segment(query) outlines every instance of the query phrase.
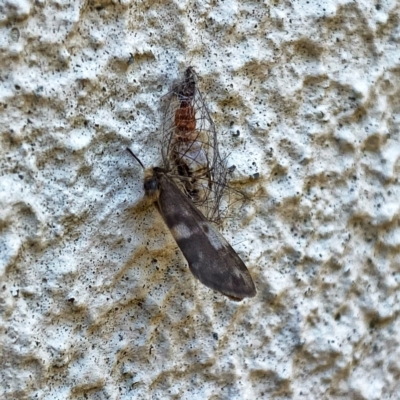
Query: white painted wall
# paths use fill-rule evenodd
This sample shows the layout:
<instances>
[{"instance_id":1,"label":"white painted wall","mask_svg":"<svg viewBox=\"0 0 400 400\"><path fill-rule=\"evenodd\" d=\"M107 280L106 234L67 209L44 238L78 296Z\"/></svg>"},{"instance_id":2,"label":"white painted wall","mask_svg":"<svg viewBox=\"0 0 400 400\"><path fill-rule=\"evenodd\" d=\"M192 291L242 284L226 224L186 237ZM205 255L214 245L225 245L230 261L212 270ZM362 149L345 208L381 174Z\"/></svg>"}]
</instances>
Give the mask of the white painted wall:
<instances>
[{"instance_id":1,"label":"white painted wall","mask_svg":"<svg viewBox=\"0 0 400 400\"><path fill-rule=\"evenodd\" d=\"M400 328L398 291L400 274L399 176L400 172L400 48L399 3L395 1L159 1L53 1L3 0L0 6L0 397L6 399L335 399L375 399L398 398L400 391ZM200 84L217 127L222 150L237 167L234 178L256 195L252 203L235 211L222 232L246 263L257 285L258 296L238 304L202 286L192 277L180 252L156 210L143 204L142 170L124 150L129 145L147 166L160 163L160 99L189 64L202 76ZM248 178L258 172L259 180Z\"/></svg>"}]
</instances>

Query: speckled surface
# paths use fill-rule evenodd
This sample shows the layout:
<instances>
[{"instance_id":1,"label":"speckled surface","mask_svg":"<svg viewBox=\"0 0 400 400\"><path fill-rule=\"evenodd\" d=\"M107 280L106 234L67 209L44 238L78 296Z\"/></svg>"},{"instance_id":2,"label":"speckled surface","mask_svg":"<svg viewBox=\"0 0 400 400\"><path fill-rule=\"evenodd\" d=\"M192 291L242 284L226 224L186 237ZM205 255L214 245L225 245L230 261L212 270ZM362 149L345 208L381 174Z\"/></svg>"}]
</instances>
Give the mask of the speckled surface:
<instances>
[{"instance_id":1,"label":"speckled surface","mask_svg":"<svg viewBox=\"0 0 400 400\"><path fill-rule=\"evenodd\" d=\"M400 399L400 322L399 315L400 241L399 204L400 144L400 7L397 1L260 2L218 1L94 1L88 2L5 0L0 3L0 386L1 399ZM225 154L236 167L234 178L256 195L251 203L233 211L233 217L225 222L221 231L249 267L259 292L256 297L236 304L202 286L191 275L180 252L156 210L143 202L142 170L124 150L128 144L147 166L159 164L160 98L189 63L197 70Z\"/></svg>"}]
</instances>

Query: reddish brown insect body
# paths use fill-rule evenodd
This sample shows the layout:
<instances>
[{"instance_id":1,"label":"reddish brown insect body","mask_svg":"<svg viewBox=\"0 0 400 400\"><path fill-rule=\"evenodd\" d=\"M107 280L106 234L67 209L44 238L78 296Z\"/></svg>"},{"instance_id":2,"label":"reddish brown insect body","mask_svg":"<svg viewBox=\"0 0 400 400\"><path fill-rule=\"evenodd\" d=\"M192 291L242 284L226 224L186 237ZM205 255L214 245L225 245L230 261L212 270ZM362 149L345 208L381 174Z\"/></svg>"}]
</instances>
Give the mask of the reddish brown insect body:
<instances>
[{"instance_id":1,"label":"reddish brown insect body","mask_svg":"<svg viewBox=\"0 0 400 400\"><path fill-rule=\"evenodd\" d=\"M196 139L195 132L196 124L195 113L193 107L189 105L190 106L180 108L176 110L175 115L175 124L177 131L177 135L183 140L187 140L192 141Z\"/></svg>"}]
</instances>

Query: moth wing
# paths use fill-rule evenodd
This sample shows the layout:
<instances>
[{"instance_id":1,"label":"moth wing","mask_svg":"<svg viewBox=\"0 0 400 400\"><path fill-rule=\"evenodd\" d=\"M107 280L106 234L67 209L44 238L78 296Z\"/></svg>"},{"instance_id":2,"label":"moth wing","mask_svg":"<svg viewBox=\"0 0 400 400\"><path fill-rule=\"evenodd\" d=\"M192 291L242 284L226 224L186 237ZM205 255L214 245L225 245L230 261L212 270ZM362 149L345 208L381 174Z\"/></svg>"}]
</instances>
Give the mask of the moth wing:
<instances>
[{"instance_id":1,"label":"moth wing","mask_svg":"<svg viewBox=\"0 0 400 400\"><path fill-rule=\"evenodd\" d=\"M175 239L183 254L188 262L190 270L196 278L206 286L223 294L235 300L241 300L246 297L253 297L256 293L256 289L250 274L243 262L225 239L190 201L165 174L158 172L157 176L160 190L157 204L159 211Z\"/></svg>"}]
</instances>

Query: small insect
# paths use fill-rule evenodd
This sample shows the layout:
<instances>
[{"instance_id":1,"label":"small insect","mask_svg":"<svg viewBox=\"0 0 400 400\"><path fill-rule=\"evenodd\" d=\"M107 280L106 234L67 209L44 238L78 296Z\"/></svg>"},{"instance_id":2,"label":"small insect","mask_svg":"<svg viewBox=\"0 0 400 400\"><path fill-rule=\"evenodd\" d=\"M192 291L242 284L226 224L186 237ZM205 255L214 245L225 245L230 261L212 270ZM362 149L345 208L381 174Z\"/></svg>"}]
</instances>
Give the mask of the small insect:
<instances>
[{"instance_id":1,"label":"small insect","mask_svg":"<svg viewBox=\"0 0 400 400\"><path fill-rule=\"evenodd\" d=\"M162 150L163 168L168 171L170 176L176 184L206 216L209 220L217 222L221 219L220 204L223 193L226 188L227 169L219 154L215 127L197 84L197 75L192 67L187 67L183 78L175 83L171 91L164 97L165 101L162 135Z\"/></svg>"},{"instance_id":2,"label":"small insect","mask_svg":"<svg viewBox=\"0 0 400 400\"><path fill-rule=\"evenodd\" d=\"M169 171L159 167L154 167L146 170L142 163L129 148L127 149L145 170L144 187L146 195L156 206L187 261L193 275L206 286L223 294L232 300L239 301L247 297L255 297L256 289L250 274L243 262L225 239L196 207L187 195L183 193L169 176Z\"/></svg>"}]
</instances>

